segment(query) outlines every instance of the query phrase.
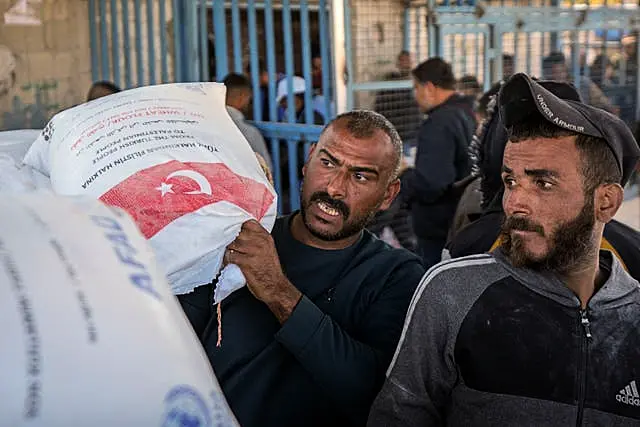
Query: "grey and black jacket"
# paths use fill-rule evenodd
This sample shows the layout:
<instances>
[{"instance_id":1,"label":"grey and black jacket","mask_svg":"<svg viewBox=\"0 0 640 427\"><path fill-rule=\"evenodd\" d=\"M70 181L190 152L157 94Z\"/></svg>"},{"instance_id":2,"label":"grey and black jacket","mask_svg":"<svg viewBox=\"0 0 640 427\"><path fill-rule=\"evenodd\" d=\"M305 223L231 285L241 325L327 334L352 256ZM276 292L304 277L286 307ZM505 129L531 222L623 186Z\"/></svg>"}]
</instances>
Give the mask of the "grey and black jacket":
<instances>
[{"instance_id":1,"label":"grey and black jacket","mask_svg":"<svg viewBox=\"0 0 640 427\"><path fill-rule=\"evenodd\" d=\"M590 300L586 310L581 310L578 298L555 276L512 267L499 249L492 255L477 255L453 260L436 265L424 277L413 298L398 348L388 371L386 382L371 411L368 426L520 426L640 426L640 286L625 271L610 251L600 251L601 267L610 274L607 281Z\"/></svg>"}]
</instances>

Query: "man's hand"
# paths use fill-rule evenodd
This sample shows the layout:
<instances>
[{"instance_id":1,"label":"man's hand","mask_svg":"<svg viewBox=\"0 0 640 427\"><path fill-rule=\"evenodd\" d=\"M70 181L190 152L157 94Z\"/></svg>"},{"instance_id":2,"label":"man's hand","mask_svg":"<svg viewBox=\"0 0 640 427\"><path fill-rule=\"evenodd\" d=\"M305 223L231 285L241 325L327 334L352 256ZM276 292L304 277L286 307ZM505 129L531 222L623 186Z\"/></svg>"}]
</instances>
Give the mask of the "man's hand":
<instances>
[{"instance_id":1,"label":"man's hand","mask_svg":"<svg viewBox=\"0 0 640 427\"><path fill-rule=\"evenodd\" d=\"M302 295L284 275L272 237L257 221L251 220L244 223L238 238L227 247L224 258L226 264L232 263L238 265L247 280L247 287L256 298L266 304L278 319L282 325L290 316Z\"/></svg>"}]
</instances>

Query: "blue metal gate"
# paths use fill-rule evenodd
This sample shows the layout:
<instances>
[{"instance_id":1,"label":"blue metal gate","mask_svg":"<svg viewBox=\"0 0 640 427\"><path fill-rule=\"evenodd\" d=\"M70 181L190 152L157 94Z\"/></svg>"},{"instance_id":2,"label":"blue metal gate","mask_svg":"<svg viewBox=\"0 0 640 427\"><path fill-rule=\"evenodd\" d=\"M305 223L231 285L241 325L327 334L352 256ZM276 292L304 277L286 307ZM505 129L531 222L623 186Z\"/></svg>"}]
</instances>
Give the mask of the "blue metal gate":
<instances>
[{"instance_id":1,"label":"blue metal gate","mask_svg":"<svg viewBox=\"0 0 640 427\"><path fill-rule=\"evenodd\" d=\"M270 144L276 188L281 196L280 212L299 209L300 167L313 142L317 141L323 127L335 114L335 106L330 8L325 0L308 1L274 0L255 1L223 0L89 0L89 14L93 81L109 80L124 88L170 82L199 81L220 81L230 72L248 74L252 82L254 95L252 118ZM295 105L294 96L303 92L304 105L316 108L305 108L301 116L291 108L285 111L276 100L278 86L282 80L287 87L287 105ZM304 91L297 87L294 75L305 79ZM267 81L260 81L263 73Z\"/></svg>"},{"instance_id":2,"label":"blue metal gate","mask_svg":"<svg viewBox=\"0 0 640 427\"><path fill-rule=\"evenodd\" d=\"M250 75L255 97L252 114L255 123L270 143L276 187L281 197L280 212L297 209L301 164L312 143L317 140L324 124L339 111L357 108L384 109L386 114L407 105L384 105L384 93L401 91L404 101L411 100L412 81L407 73L401 78L387 79L383 71L389 71L398 52L402 50L412 55L415 64L432 56L441 56L452 63L457 76L473 75L485 90L506 74L521 71L544 77L543 57L555 51L565 56L572 80L579 88L595 80L596 60L615 61L615 70L606 82L597 81L601 90L629 124L637 119L640 89L637 59L640 55L636 34L640 29L640 11L637 0L591 0L491 0L477 3L473 0L320 0L118 0L89 0L93 79L108 79L126 88L163 82L221 80L231 71ZM304 104L323 112L320 122L310 107L301 116L290 109L284 112L276 99L280 81L286 88L288 106L293 104L294 93L299 92L294 75L304 79ZM635 36L633 50L622 46L621 35Z\"/></svg>"}]
</instances>

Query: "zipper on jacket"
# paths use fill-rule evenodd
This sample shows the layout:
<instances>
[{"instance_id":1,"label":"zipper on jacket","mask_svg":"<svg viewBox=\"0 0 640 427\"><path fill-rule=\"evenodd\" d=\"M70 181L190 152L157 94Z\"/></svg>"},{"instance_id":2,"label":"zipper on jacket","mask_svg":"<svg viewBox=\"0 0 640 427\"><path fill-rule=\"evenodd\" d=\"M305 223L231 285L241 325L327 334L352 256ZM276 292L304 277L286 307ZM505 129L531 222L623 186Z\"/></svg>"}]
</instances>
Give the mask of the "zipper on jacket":
<instances>
[{"instance_id":1,"label":"zipper on jacket","mask_svg":"<svg viewBox=\"0 0 640 427\"><path fill-rule=\"evenodd\" d=\"M586 390L587 374L588 348L589 341L592 337L590 326L590 322L588 317L587 310L580 310L580 320L583 331L581 343L581 361L578 373L579 384L578 405L578 411L576 425L578 427L582 426Z\"/></svg>"}]
</instances>

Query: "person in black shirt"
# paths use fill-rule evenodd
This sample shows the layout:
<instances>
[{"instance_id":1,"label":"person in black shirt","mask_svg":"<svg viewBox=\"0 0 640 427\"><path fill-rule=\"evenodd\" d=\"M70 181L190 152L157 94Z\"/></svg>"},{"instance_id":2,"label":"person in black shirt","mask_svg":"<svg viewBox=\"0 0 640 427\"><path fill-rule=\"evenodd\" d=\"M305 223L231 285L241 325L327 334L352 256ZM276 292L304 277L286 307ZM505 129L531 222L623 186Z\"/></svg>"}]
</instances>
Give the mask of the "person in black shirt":
<instances>
[{"instance_id":1,"label":"person in black shirt","mask_svg":"<svg viewBox=\"0 0 640 427\"><path fill-rule=\"evenodd\" d=\"M457 198L453 188L454 183L469 175L470 169L468 154L468 146L475 128L475 119L473 109L474 98L461 96L455 90L456 81L451 66L440 58L431 58L417 67L413 72L415 97L421 109L428 115L418 131L418 142L415 167L406 171L402 177L402 197L411 206L414 231L418 239L419 252L426 267L430 267L441 260L441 254L446 242L449 228L454 215L457 203Z\"/></svg>"},{"instance_id":2,"label":"person in black shirt","mask_svg":"<svg viewBox=\"0 0 640 427\"><path fill-rule=\"evenodd\" d=\"M407 251L391 248L364 229L378 210L389 208L399 189L398 173L401 155L401 141L393 127L382 115L367 111L354 111L340 116L327 126L305 165L301 199L302 211L277 220L271 236L256 222L246 222L239 236L227 249L224 261L238 265L249 283L221 303L222 342L220 347L216 346L218 325L216 316L208 312L209 323L202 335L202 341L224 393L243 427L332 426L364 426L371 403L384 381L384 373L392 357L412 295L425 271L419 259ZM192 309L198 294L206 300L212 289L203 286L183 302L196 330L203 325Z\"/></svg>"}]
</instances>

